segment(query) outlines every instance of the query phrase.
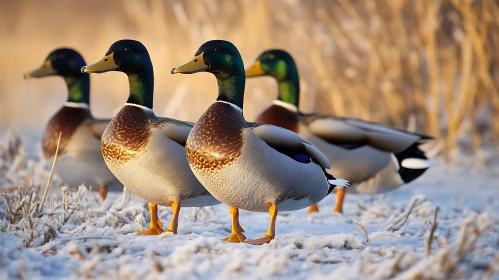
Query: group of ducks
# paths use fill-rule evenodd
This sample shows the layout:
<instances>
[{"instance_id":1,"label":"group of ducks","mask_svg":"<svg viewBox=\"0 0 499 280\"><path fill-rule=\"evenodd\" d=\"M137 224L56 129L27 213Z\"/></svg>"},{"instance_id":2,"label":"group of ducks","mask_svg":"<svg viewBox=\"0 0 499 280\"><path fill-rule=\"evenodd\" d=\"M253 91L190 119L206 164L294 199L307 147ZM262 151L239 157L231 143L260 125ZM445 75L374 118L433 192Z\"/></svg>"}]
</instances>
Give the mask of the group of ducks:
<instances>
[{"instance_id":1,"label":"group of ducks","mask_svg":"<svg viewBox=\"0 0 499 280\"><path fill-rule=\"evenodd\" d=\"M359 120L325 115L301 113L299 109L299 78L297 68L290 54L281 50L270 50L261 54L253 65L245 71L240 52L231 42L220 40L209 41L200 46L192 60L171 70L171 74L193 74L199 72L209 72L215 75L218 85L218 97L195 124L188 122L156 116L153 111L154 75L150 57L144 45L135 40L121 40L114 43L99 62L87 66L79 53L71 49L58 49L50 53L41 67L26 74L25 78L59 75L64 78L68 87L68 100L49 122L42 138L42 148L45 158L55 156L59 132L61 136L56 172L66 184L100 186L100 195L105 199L108 186L117 180L136 194L149 202L150 227L140 235L160 235L164 230L157 213L157 205L172 206L173 218L166 231L177 232L180 207L212 206L221 202L229 205L232 222L231 234L223 240L230 242L245 242L256 245L270 242L275 236L275 224L278 211L290 211L309 207L309 212L318 211L317 204L338 185L335 212L342 212L343 201L349 181L353 190L362 193L379 193L389 191L413 180L425 172L429 166L425 153L418 147L430 137ZM89 73L101 73L118 70L128 76L130 91L125 105L112 120L97 120L92 117L89 106ZM243 103L246 77L273 76L279 84L278 98L258 117L257 122L247 122L243 116ZM270 225L264 237L247 241L239 221L239 209L270 213ZM338 179L329 173L330 169L346 180Z\"/></svg>"}]
</instances>

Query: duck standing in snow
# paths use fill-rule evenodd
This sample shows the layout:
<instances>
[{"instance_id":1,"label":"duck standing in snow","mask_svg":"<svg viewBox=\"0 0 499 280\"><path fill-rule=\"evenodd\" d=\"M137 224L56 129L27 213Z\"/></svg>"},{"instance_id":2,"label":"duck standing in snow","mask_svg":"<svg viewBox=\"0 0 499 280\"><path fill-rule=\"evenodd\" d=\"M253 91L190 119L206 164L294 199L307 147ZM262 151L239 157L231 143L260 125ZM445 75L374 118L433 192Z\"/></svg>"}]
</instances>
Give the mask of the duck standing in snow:
<instances>
[{"instance_id":1,"label":"duck standing in snow","mask_svg":"<svg viewBox=\"0 0 499 280\"><path fill-rule=\"evenodd\" d=\"M337 175L348 180L353 185L349 188L353 193L366 194L374 194L386 192L396 189L402 185L410 182L422 175L430 166L425 153L418 147L432 137L412 133L378 124L355 119L315 114L304 114L299 111L299 78L297 68L291 55L284 50L269 50L262 53L257 59L253 65L246 69L246 77L271 76L278 82L278 96L271 106L258 116L257 122L276 125L294 131L321 150L325 154L332 164L333 169ZM338 187L337 192L337 199L334 212L343 212L343 203L346 192L346 188ZM319 211L316 203L309 208L309 212Z\"/></svg>"},{"instance_id":2,"label":"duck standing in snow","mask_svg":"<svg viewBox=\"0 0 499 280\"><path fill-rule=\"evenodd\" d=\"M270 242L275 236L275 224L278 211L286 211L302 209L320 201L333 190L336 184L346 184L345 180L337 179L324 170L331 168L328 159L315 147L293 132L276 126L247 122L243 116L243 104L245 85L245 77L243 61L237 48L229 41L215 40L203 44L188 63L172 69L172 74L180 73L189 74L200 72L208 72L214 74L218 83L218 98L206 111L195 125L187 138L186 151L188 163L198 179L214 197L230 206L230 212L233 218L232 232L227 240L231 242L242 242L246 237L238 230L237 217L239 208L250 211L270 213L270 226L265 236L248 242L256 245Z\"/></svg>"},{"instance_id":3,"label":"duck standing in snow","mask_svg":"<svg viewBox=\"0 0 499 280\"><path fill-rule=\"evenodd\" d=\"M80 72L81 67L86 64L83 58L75 49L61 48L53 51L48 55L41 67L24 75L24 79L52 76L60 76L64 78L68 88L68 98L63 107L49 120L42 137L42 151L45 158L49 160L55 155L59 133L61 133L61 138L55 172L65 183L74 186L84 185L89 186L99 186L99 192L103 200L107 197L107 186L117 183L117 180L107 167L100 151L100 137L110 120L100 120L93 118L89 107L90 95L89 75Z\"/></svg>"},{"instance_id":4,"label":"duck standing in snow","mask_svg":"<svg viewBox=\"0 0 499 280\"><path fill-rule=\"evenodd\" d=\"M190 169L186 159L185 148L187 137L193 126L193 123L167 118L157 117L152 110L153 104L154 77L152 64L147 50L142 43L132 40L121 40L112 44L102 60L94 64L83 67L81 71L87 73L100 73L112 71L124 72L128 77L130 89L127 101L121 110L112 120L107 127L102 137L101 148L105 161L110 169L123 184L137 195L150 202L149 207L151 216L149 229L139 234L146 235L157 235L163 233L163 227L157 216L157 205L171 206L173 211L173 218L166 231L177 233L179 213L181 207L198 207L215 205L219 203L199 182Z\"/></svg>"}]
</instances>

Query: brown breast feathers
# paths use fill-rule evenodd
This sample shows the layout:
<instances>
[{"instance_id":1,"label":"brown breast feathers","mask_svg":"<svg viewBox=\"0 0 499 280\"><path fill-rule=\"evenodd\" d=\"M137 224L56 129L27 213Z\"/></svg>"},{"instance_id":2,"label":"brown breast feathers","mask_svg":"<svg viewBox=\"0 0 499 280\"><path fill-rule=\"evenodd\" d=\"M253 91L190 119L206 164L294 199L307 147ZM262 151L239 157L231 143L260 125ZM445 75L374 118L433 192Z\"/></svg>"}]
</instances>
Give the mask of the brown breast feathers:
<instances>
[{"instance_id":1,"label":"brown breast feathers","mask_svg":"<svg viewBox=\"0 0 499 280\"><path fill-rule=\"evenodd\" d=\"M298 132L298 114L281 106L273 105L260 114L256 121L258 123L265 124L269 124L281 127L292 131L296 133Z\"/></svg>"},{"instance_id":2,"label":"brown breast feathers","mask_svg":"<svg viewBox=\"0 0 499 280\"><path fill-rule=\"evenodd\" d=\"M212 173L217 171L229 165L239 157L243 144L242 130L247 126L241 112L234 108L229 104L221 102L215 102L203 115L191 131L187 140L186 151L187 160L192 168L205 172Z\"/></svg>"},{"instance_id":3,"label":"brown breast feathers","mask_svg":"<svg viewBox=\"0 0 499 280\"><path fill-rule=\"evenodd\" d=\"M73 134L79 126L81 124L87 119L92 118L89 110L85 108L63 107L51 118L47 125L42 138L42 150L45 157L50 158L55 155L59 133L61 133L61 139L59 149L59 154L63 153Z\"/></svg>"},{"instance_id":4,"label":"brown breast feathers","mask_svg":"<svg viewBox=\"0 0 499 280\"><path fill-rule=\"evenodd\" d=\"M114 166L118 166L137 157L147 144L151 135L151 123L150 118L155 118L154 113L144 111L143 109L135 106L124 106L107 127L102 136L101 145L102 152L107 164Z\"/></svg>"}]
</instances>

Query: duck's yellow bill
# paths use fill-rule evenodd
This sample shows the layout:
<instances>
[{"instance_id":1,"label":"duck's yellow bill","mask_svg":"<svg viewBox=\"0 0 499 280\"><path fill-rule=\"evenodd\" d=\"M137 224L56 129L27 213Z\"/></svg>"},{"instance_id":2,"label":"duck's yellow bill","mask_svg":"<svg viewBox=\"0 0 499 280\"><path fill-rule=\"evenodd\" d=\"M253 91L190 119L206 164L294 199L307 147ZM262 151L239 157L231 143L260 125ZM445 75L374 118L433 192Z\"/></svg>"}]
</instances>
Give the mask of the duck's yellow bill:
<instances>
[{"instance_id":1,"label":"duck's yellow bill","mask_svg":"<svg viewBox=\"0 0 499 280\"><path fill-rule=\"evenodd\" d=\"M176 73L187 74L192 74L198 72L204 71L204 70L208 69L208 65L205 64L203 56L204 56L204 52L196 56L190 61L180 66L173 68L171 71L172 74L178 74Z\"/></svg>"},{"instance_id":2,"label":"duck's yellow bill","mask_svg":"<svg viewBox=\"0 0 499 280\"><path fill-rule=\"evenodd\" d=\"M37 69L34 70L30 72L24 74L24 78L26 79L40 77L48 76L57 74L57 71L53 68L50 60L46 60L43 65Z\"/></svg>"},{"instance_id":3,"label":"duck's yellow bill","mask_svg":"<svg viewBox=\"0 0 499 280\"><path fill-rule=\"evenodd\" d=\"M110 71L118 69L120 67L115 63L114 58L114 52L104 57L100 60L100 61L91 65L86 66L82 67L81 72L84 73L101 73Z\"/></svg>"},{"instance_id":4,"label":"duck's yellow bill","mask_svg":"<svg viewBox=\"0 0 499 280\"><path fill-rule=\"evenodd\" d=\"M255 63L245 70L245 73L246 77L252 77L261 76L265 74L265 73L261 67L261 63L259 60L255 62Z\"/></svg>"}]
</instances>

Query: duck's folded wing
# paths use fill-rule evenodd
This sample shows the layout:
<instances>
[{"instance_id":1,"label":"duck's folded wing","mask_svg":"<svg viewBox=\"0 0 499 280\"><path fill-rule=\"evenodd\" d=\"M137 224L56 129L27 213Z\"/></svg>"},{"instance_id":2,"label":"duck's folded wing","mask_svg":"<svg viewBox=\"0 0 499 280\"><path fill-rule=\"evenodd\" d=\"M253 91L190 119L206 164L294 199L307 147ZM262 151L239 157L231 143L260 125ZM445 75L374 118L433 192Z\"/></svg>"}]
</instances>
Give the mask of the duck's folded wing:
<instances>
[{"instance_id":1,"label":"duck's folded wing","mask_svg":"<svg viewBox=\"0 0 499 280\"><path fill-rule=\"evenodd\" d=\"M315 160L323 169L330 169L331 167L330 162L324 154L313 145L304 140L297 134L293 132L273 125L257 124L251 127L255 135L264 141L270 146L279 151L283 150L296 152L297 153L305 153Z\"/></svg>"},{"instance_id":2,"label":"duck's folded wing","mask_svg":"<svg viewBox=\"0 0 499 280\"><path fill-rule=\"evenodd\" d=\"M174 141L183 146L187 145L186 144L187 138L190 132L194 125L194 123L190 122L181 121L167 118L159 118L158 121L159 127L162 133L170 139Z\"/></svg>"},{"instance_id":3,"label":"duck's folded wing","mask_svg":"<svg viewBox=\"0 0 499 280\"><path fill-rule=\"evenodd\" d=\"M378 124L355 119L329 117L315 117L310 120L306 120L307 126L311 133L332 144L348 147L357 147L367 145L383 151L395 153L403 151L416 143L431 139L431 137L424 135L412 133L405 131Z\"/></svg>"},{"instance_id":4,"label":"duck's folded wing","mask_svg":"<svg viewBox=\"0 0 499 280\"><path fill-rule=\"evenodd\" d=\"M101 139L101 137L105 130L107 126L111 120L106 119L104 120L100 120L94 119L90 121L89 120L88 125L89 129L96 138Z\"/></svg>"}]
</instances>

